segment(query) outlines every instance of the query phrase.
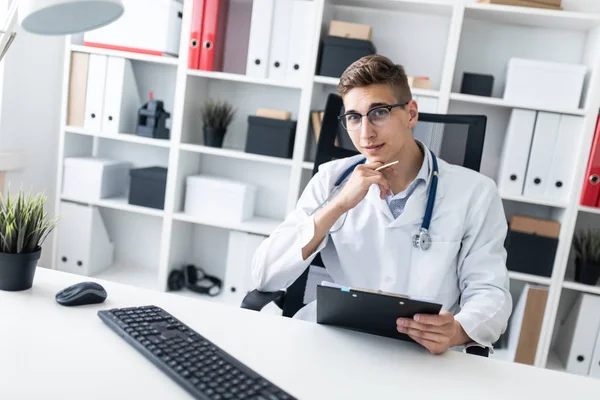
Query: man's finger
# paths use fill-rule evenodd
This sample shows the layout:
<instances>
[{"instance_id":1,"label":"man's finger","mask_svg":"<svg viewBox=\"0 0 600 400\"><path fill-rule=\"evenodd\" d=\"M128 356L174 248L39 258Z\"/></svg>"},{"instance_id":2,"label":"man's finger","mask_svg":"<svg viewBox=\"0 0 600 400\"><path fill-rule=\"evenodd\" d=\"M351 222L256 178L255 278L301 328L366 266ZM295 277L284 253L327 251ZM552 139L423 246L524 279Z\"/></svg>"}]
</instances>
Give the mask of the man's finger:
<instances>
[{"instance_id":1,"label":"man's finger","mask_svg":"<svg viewBox=\"0 0 600 400\"><path fill-rule=\"evenodd\" d=\"M405 327L422 331L425 331L437 333L442 333L445 331L442 326L430 324L426 324L414 321L414 320L406 318L402 318L397 321L398 327Z\"/></svg>"},{"instance_id":2,"label":"man's finger","mask_svg":"<svg viewBox=\"0 0 600 400\"><path fill-rule=\"evenodd\" d=\"M423 340L427 340L436 343L441 343L445 340L444 336L439 334L415 329L411 328L398 327L398 331L401 333L404 333L414 338L418 338Z\"/></svg>"},{"instance_id":3,"label":"man's finger","mask_svg":"<svg viewBox=\"0 0 600 400\"><path fill-rule=\"evenodd\" d=\"M452 314L446 311L443 311L438 315L419 314L415 315L414 320L420 323L431 325L440 326L448 324L452 322L454 318Z\"/></svg>"},{"instance_id":4,"label":"man's finger","mask_svg":"<svg viewBox=\"0 0 600 400\"><path fill-rule=\"evenodd\" d=\"M424 347L432 353L434 354L438 354L441 352L439 344L426 339L422 339L417 337L411 337L413 340L419 344Z\"/></svg>"}]
</instances>

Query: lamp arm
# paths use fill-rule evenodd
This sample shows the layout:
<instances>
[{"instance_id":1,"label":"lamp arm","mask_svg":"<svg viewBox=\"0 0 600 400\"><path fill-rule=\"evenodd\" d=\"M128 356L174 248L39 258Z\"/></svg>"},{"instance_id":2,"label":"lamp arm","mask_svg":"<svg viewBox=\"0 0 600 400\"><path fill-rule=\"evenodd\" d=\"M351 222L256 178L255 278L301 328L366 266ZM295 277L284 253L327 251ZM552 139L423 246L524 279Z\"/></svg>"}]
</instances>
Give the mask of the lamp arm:
<instances>
[{"instance_id":1,"label":"lamp arm","mask_svg":"<svg viewBox=\"0 0 600 400\"><path fill-rule=\"evenodd\" d=\"M17 12L19 0L13 0L9 8L6 20L5 20L3 28L0 32L2 35L0 42L0 61L2 60L10 47L17 33L14 30L17 18Z\"/></svg>"}]
</instances>

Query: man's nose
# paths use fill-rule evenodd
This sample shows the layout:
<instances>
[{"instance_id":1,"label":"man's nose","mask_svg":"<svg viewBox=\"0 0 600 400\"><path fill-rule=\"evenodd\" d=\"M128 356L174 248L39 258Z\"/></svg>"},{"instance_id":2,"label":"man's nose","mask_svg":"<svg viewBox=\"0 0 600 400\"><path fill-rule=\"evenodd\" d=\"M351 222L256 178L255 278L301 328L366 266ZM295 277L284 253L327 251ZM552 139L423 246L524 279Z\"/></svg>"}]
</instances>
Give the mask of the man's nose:
<instances>
[{"instance_id":1,"label":"man's nose","mask_svg":"<svg viewBox=\"0 0 600 400\"><path fill-rule=\"evenodd\" d=\"M372 137L374 133L373 128L370 122L366 116L362 116L363 120L361 121L360 134L361 138L364 139L368 139Z\"/></svg>"}]
</instances>

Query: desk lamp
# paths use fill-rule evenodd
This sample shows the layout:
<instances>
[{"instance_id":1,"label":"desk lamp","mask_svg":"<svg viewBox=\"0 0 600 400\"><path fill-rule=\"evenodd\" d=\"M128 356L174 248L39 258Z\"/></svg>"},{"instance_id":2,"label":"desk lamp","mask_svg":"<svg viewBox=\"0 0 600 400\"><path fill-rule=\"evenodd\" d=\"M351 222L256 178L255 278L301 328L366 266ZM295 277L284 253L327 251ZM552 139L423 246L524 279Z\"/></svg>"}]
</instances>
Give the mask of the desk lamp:
<instances>
[{"instance_id":1,"label":"desk lamp","mask_svg":"<svg viewBox=\"0 0 600 400\"><path fill-rule=\"evenodd\" d=\"M79 33L99 28L113 22L122 16L124 8L121 0L12 0L1 34L0 47L0 62L12 43L16 35L14 31L18 11L18 21L22 28L31 33L43 35L65 35Z\"/></svg>"}]
</instances>

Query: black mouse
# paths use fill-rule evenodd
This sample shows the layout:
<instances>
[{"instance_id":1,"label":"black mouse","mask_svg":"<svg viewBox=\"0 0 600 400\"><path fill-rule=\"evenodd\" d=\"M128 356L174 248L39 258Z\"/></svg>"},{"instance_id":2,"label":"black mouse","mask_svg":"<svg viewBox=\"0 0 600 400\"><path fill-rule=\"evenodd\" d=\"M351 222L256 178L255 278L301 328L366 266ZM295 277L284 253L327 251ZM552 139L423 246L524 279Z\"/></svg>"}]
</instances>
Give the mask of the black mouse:
<instances>
[{"instance_id":1,"label":"black mouse","mask_svg":"<svg viewBox=\"0 0 600 400\"><path fill-rule=\"evenodd\" d=\"M57 293L55 297L58 303L65 306L75 306L102 303L107 298L107 294L104 288L100 284L93 282L82 282L70 286Z\"/></svg>"}]
</instances>

